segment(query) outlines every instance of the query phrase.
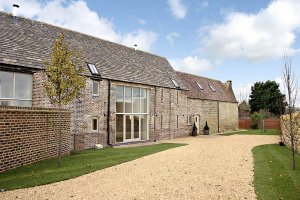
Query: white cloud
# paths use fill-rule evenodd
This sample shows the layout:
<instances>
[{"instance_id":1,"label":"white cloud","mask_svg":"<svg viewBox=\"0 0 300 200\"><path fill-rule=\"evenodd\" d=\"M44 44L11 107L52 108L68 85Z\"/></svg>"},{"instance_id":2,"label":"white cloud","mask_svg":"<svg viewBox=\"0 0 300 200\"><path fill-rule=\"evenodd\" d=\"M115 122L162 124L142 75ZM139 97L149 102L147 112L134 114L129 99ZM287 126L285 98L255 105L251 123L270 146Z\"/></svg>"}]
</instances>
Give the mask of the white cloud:
<instances>
[{"instance_id":1,"label":"white cloud","mask_svg":"<svg viewBox=\"0 0 300 200\"><path fill-rule=\"evenodd\" d=\"M236 88L233 89L233 90L235 94L236 99L240 102L242 102L244 100L249 101L249 96L251 93L251 87L255 84L251 83L247 83L249 84L241 84Z\"/></svg>"},{"instance_id":2,"label":"white cloud","mask_svg":"<svg viewBox=\"0 0 300 200\"><path fill-rule=\"evenodd\" d=\"M185 5L180 1L182 0L169 0L167 1L172 13L175 18L180 19L184 19L187 14L187 9Z\"/></svg>"},{"instance_id":3,"label":"white cloud","mask_svg":"<svg viewBox=\"0 0 300 200\"><path fill-rule=\"evenodd\" d=\"M293 47L298 33L300 29L300 0L278 0L276 1L272 1L267 8L261 10L255 14L250 14L238 12L231 12L227 14L224 23L207 26L199 31L199 36L205 52L210 56L214 58L224 59L227 58L246 58L250 60L256 60L282 57L283 53L283 46L292 54L300 50Z\"/></svg>"},{"instance_id":4,"label":"white cloud","mask_svg":"<svg viewBox=\"0 0 300 200\"><path fill-rule=\"evenodd\" d=\"M180 34L176 32L173 32L169 33L166 37L166 38L171 45L175 44L174 43L175 38L177 38L181 35Z\"/></svg>"},{"instance_id":5,"label":"white cloud","mask_svg":"<svg viewBox=\"0 0 300 200\"><path fill-rule=\"evenodd\" d=\"M276 83L280 85L279 86L281 93L285 94L287 98L287 91L285 87L285 83L284 82L283 77L277 77L275 80ZM300 86L298 86L298 93L297 98L295 103L296 105L296 107L300 107Z\"/></svg>"},{"instance_id":6,"label":"white cloud","mask_svg":"<svg viewBox=\"0 0 300 200\"><path fill-rule=\"evenodd\" d=\"M104 39L133 47L134 44L137 44L141 50L145 50L149 51L156 40L156 33L149 31L149 32L142 30L134 31L130 33L119 33L111 20L100 16L89 8L86 2L82 0L70 0L72 1L58 0L47 1L44 3L39 2L36 0L7 0L5 1L0 1L0 10L11 12L12 4L16 3L20 5L19 11L19 15L45 22L62 27L73 30Z\"/></svg>"},{"instance_id":7,"label":"white cloud","mask_svg":"<svg viewBox=\"0 0 300 200\"><path fill-rule=\"evenodd\" d=\"M139 30L134 32L128 33L125 35L124 36L121 42L122 42L122 44L133 47L136 43L137 45L137 49L139 49L149 51L152 44L156 41L157 38L157 34L153 32L147 32L143 30Z\"/></svg>"},{"instance_id":8,"label":"white cloud","mask_svg":"<svg viewBox=\"0 0 300 200\"><path fill-rule=\"evenodd\" d=\"M138 23L141 25L143 25L147 24L147 21L143 19L138 19Z\"/></svg>"},{"instance_id":9,"label":"white cloud","mask_svg":"<svg viewBox=\"0 0 300 200\"><path fill-rule=\"evenodd\" d=\"M209 1L208 0L204 0L202 1L201 2L201 8L208 8L209 6Z\"/></svg>"},{"instance_id":10,"label":"white cloud","mask_svg":"<svg viewBox=\"0 0 300 200\"><path fill-rule=\"evenodd\" d=\"M173 67L176 70L193 74L200 74L201 72L211 70L213 67L211 63L207 60L206 59L198 58L198 56L189 56L182 59L172 59L171 58L170 63Z\"/></svg>"}]
</instances>

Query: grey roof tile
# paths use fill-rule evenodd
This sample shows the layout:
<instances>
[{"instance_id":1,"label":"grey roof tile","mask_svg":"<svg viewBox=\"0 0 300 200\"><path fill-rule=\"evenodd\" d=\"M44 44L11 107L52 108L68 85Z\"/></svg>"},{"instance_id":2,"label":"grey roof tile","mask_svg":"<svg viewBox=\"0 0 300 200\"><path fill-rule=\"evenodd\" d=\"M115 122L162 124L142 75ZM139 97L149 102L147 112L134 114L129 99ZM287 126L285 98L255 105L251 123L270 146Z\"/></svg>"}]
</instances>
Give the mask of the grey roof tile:
<instances>
[{"instance_id":1,"label":"grey roof tile","mask_svg":"<svg viewBox=\"0 0 300 200\"><path fill-rule=\"evenodd\" d=\"M142 51L131 48L84 34L54 26L44 23L20 17L15 18L18 20L13 20L12 15L0 11L0 63L41 69L43 68L43 62L50 57L50 53L55 39L62 32L64 32L66 41L72 49L83 50L85 62L93 63L97 68L103 78L123 81L151 85L171 88L175 88L170 78L174 79L179 84L181 89L186 89L184 84L177 75L169 63L165 58Z\"/></svg>"},{"instance_id":2,"label":"grey roof tile","mask_svg":"<svg viewBox=\"0 0 300 200\"><path fill-rule=\"evenodd\" d=\"M236 103L237 101L234 94L232 90L232 88L227 89L225 85L220 81L203 77L202 77L181 72L177 72L178 75L187 87L188 89L187 93L188 97L188 98L197 99L202 99L219 101L228 102L232 102ZM215 93L210 87L211 85L216 91ZM197 83L199 83L203 89L200 89Z\"/></svg>"}]
</instances>

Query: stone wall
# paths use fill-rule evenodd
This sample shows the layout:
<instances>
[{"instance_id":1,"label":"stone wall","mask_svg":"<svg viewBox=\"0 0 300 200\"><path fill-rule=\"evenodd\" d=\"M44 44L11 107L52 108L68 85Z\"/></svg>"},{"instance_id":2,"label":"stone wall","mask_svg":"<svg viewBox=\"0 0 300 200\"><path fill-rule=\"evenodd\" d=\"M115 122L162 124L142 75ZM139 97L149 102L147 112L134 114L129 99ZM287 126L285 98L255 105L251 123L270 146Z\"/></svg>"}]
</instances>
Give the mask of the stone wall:
<instances>
[{"instance_id":1,"label":"stone wall","mask_svg":"<svg viewBox=\"0 0 300 200\"><path fill-rule=\"evenodd\" d=\"M287 129L289 126L289 120L288 122L289 117L288 115L284 115L282 116L281 117L281 121L280 119L281 124L281 128L282 138L285 144L290 148L291 146L291 138L289 132L288 133ZM293 129L296 130L295 138L296 142L295 143L296 151L300 153L300 125L299 127L300 121L300 116L299 118L300 113L297 113L294 118L295 118L299 121L298 122L294 121L293 125ZM284 122L283 120L284 118Z\"/></svg>"},{"instance_id":2,"label":"stone wall","mask_svg":"<svg viewBox=\"0 0 300 200\"><path fill-rule=\"evenodd\" d=\"M0 106L0 172L3 171L42 160L58 156L59 140L59 131L58 127L59 121L59 111L55 109L35 108L9 107ZM67 156L70 152L70 112L64 109L62 112L61 124L63 136L62 145L62 154Z\"/></svg>"},{"instance_id":3,"label":"stone wall","mask_svg":"<svg viewBox=\"0 0 300 200\"><path fill-rule=\"evenodd\" d=\"M237 103L223 102L219 102L219 108L220 132L231 131L239 130L238 129L238 105Z\"/></svg>"},{"instance_id":4,"label":"stone wall","mask_svg":"<svg viewBox=\"0 0 300 200\"><path fill-rule=\"evenodd\" d=\"M192 117L192 125L195 121L195 116L200 116L200 130L199 134L201 134L207 120L208 125L210 129L210 133L214 133L234 130L238 130L238 108L237 103L223 102L207 100L195 99L188 99L188 115Z\"/></svg>"}]
</instances>

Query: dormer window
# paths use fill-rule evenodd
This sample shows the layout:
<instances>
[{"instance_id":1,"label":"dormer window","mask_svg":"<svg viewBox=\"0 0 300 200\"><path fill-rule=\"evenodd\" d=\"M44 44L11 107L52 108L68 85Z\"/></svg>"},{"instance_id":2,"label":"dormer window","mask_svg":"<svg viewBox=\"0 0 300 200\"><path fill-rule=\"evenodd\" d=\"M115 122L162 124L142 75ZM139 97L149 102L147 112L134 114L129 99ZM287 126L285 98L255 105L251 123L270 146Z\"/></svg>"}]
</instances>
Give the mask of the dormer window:
<instances>
[{"instance_id":1,"label":"dormer window","mask_svg":"<svg viewBox=\"0 0 300 200\"><path fill-rule=\"evenodd\" d=\"M180 88L180 87L176 81L172 79L171 80L172 82L176 88Z\"/></svg>"},{"instance_id":2,"label":"dormer window","mask_svg":"<svg viewBox=\"0 0 300 200\"><path fill-rule=\"evenodd\" d=\"M216 92L216 90L212 87L214 86L209 85L209 87L213 90L211 91Z\"/></svg>"},{"instance_id":3,"label":"dormer window","mask_svg":"<svg viewBox=\"0 0 300 200\"><path fill-rule=\"evenodd\" d=\"M90 71L92 75L100 75L97 69L94 64L89 63L87 64Z\"/></svg>"},{"instance_id":4,"label":"dormer window","mask_svg":"<svg viewBox=\"0 0 300 200\"><path fill-rule=\"evenodd\" d=\"M203 88L200 84L196 82L197 86L201 89L199 90L203 90Z\"/></svg>"}]
</instances>

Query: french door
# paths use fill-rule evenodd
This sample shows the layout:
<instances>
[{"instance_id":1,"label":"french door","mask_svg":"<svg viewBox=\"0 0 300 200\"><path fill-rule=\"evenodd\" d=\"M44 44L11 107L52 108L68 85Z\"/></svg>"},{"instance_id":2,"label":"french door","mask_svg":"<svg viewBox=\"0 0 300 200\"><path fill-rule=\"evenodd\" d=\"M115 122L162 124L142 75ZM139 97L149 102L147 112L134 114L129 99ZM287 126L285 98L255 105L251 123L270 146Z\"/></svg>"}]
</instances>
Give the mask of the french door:
<instances>
[{"instance_id":1,"label":"french door","mask_svg":"<svg viewBox=\"0 0 300 200\"><path fill-rule=\"evenodd\" d=\"M140 128L140 119L139 115L124 115L124 137L123 135L124 141L130 141L139 140L141 139Z\"/></svg>"}]
</instances>

